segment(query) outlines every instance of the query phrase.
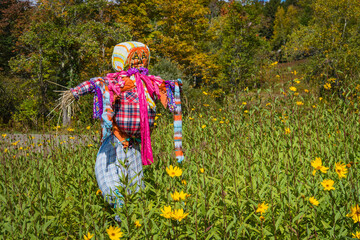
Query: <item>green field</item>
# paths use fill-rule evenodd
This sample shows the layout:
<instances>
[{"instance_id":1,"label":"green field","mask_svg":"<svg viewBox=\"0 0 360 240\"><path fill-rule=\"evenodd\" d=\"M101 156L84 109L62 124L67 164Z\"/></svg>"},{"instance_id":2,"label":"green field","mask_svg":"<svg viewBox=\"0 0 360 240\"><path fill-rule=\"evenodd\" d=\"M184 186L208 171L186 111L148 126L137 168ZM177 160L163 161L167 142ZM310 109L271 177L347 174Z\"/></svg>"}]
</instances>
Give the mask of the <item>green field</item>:
<instances>
[{"instance_id":1,"label":"green field","mask_svg":"<svg viewBox=\"0 0 360 240\"><path fill-rule=\"evenodd\" d=\"M202 101L183 101L184 113L183 127L185 160L181 165L175 162L173 150L173 130L171 114L163 112L159 113L152 139L155 163L144 167L146 188L137 194L125 197L125 205L122 209L114 210L98 195L94 167L98 146L95 142L90 145L79 140L82 134L96 135L96 127L68 132L78 144L45 142L33 144L31 137L26 143L13 145L4 134L1 138L1 148L3 155L0 170L0 239L84 239L83 234L94 234L93 239L110 239L106 231L111 225L120 227L123 234L122 239L347 239L360 230L360 212L353 208L359 203L359 171L360 145L358 104L347 100L318 98L311 90L307 92L302 82L297 83L291 80L282 84L283 91L277 86L256 92L242 91L233 97L225 99L221 105L215 102L206 92L200 93ZM169 206L173 209L183 209L188 215L181 221L161 216L164 206ZM311 162L320 157L323 166L329 168L326 173L317 170L314 176ZM165 170L171 165L180 167L183 171L180 177L170 177ZM344 178L340 179L335 170L335 162L347 164ZM173 201L171 194L175 191L191 194L185 201ZM320 182L329 179L334 181L333 190L326 191ZM50 147L51 151L37 153L30 150L38 147ZM320 203L315 207L309 200L310 196L316 198ZM114 218L117 213L121 216L122 224L118 225ZM269 207L260 213L259 204L264 203ZM354 209L353 218L348 214ZM289 90L292 85L297 91ZM135 226L137 220L142 226Z\"/></svg>"}]
</instances>

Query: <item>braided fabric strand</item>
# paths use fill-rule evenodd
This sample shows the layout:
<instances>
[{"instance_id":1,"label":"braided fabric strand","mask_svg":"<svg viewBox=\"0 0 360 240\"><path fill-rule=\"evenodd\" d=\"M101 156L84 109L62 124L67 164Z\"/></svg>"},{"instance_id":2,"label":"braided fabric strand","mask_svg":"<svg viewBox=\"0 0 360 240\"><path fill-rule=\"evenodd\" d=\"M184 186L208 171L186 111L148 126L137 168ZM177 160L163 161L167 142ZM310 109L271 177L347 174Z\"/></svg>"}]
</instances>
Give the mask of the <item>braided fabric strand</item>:
<instances>
[{"instance_id":1,"label":"braided fabric strand","mask_svg":"<svg viewBox=\"0 0 360 240\"><path fill-rule=\"evenodd\" d=\"M177 79L179 80L175 80L175 93L174 95L176 107L174 113L174 135L175 153L177 161L180 163L184 160L184 155L182 149L182 115L181 108L180 89L180 85L182 85L182 83L181 79Z\"/></svg>"}]
</instances>

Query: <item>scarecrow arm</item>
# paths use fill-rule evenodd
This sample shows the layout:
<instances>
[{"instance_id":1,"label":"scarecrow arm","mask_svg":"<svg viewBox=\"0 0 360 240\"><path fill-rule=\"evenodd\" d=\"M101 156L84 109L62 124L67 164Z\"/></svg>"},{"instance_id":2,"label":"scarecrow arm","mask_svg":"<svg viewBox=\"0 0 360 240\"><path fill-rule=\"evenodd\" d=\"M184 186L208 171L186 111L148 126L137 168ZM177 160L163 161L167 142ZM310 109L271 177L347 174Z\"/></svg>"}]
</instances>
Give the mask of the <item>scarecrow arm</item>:
<instances>
[{"instance_id":1,"label":"scarecrow arm","mask_svg":"<svg viewBox=\"0 0 360 240\"><path fill-rule=\"evenodd\" d=\"M79 85L75 87L70 89L72 93L76 100L78 100L80 97L81 96L85 95L94 91L94 87L91 83L90 81L92 81L94 84L99 85L99 82L102 81L102 78L98 77L100 78L93 78L89 81L85 81L80 84Z\"/></svg>"}]
</instances>

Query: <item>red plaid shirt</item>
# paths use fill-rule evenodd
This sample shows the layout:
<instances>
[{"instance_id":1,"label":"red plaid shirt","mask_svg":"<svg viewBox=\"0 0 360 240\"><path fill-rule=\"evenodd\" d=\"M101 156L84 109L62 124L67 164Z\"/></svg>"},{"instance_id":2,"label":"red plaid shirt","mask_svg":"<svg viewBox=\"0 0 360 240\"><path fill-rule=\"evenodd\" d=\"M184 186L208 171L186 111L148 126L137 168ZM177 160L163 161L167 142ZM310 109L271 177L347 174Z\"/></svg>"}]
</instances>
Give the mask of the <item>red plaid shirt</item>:
<instances>
[{"instance_id":1,"label":"red plaid shirt","mask_svg":"<svg viewBox=\"0 0 360 240\"><path fill-rule=\"evenodd\" d=\"M118 127L130 137L141 138L140 117L140 108L138 96L136 88L134 88L127 91L121 92L120 99L116 100L113 108L115 115L115 121ZM94 88L90 81L86 81L71 89L73 94L76 99L79 99L80 96L93 92ZM148 117L150 129L152 130L154 123L156 112L156 106L152 110L148 105ZM108 84L108 78L104 77L105 78L95 78L91 79L97 86L101 79L105 80L105 84L109 85Z\"/></svg>"}]
</instances>

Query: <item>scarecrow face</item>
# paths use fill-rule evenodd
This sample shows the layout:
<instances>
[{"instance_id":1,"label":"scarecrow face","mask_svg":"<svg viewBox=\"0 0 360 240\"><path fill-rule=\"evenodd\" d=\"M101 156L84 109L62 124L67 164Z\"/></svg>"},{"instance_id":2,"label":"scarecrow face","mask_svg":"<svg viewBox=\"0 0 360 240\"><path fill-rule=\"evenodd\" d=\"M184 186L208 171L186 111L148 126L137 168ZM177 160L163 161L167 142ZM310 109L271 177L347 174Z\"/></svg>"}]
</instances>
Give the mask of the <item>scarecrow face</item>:
<instances>
[{"instance_id":1,"label":"scarecrow face","mask_svg":"<svg viewBox=\"0 0 360 240\"><path fill-rule=\"evenodd\" d=\"M138 68L143 67L147 68L148 66L149 52L147 48L145 47L137 47L139 48L135 48L131 49L127 59L126 64L127 66L128 64L129 68Z\"/></svg>"},{"instance_id":2,"label":"scarecrow face","mask_svg":"<svg viewBox=\"0 0 360 240\"><path fill-rule=\"evenodd\" d=\"M114 48L112 59L113 68L117 71L127 70L129 68L138 68L143 67L147 68L149 64L150 58L150 53L149 49L145 44L138 42L131 41L129 42L125 42L117 44Z\"/></svg>"}]
</instances>

